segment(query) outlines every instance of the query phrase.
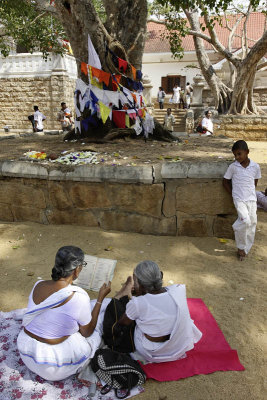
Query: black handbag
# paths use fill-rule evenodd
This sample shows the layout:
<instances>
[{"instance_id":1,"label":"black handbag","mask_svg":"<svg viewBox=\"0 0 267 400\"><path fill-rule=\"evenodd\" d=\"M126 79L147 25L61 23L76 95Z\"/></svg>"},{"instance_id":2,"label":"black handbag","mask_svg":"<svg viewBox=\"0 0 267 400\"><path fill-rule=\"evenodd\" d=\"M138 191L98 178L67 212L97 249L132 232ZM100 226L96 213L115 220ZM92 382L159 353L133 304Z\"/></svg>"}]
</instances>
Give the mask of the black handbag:
<instances>
[{"instance_id":1,"label":"black handbag","mask_svg":"<svg viewBox=\"0 0 267 400\"><path fill-rule=\"evenodd\" d=\"M120 399L126 398L130 394L130 390L134 387L145 383L146 377L144 372L138 362L134 360L128 355L113 351L109 349L98 349L96 352L90 364L93 371L99 379L105 382L107 384L101 389L101 394L105 394L114 388L116 397Z\"/></svg>"}]
</instances>

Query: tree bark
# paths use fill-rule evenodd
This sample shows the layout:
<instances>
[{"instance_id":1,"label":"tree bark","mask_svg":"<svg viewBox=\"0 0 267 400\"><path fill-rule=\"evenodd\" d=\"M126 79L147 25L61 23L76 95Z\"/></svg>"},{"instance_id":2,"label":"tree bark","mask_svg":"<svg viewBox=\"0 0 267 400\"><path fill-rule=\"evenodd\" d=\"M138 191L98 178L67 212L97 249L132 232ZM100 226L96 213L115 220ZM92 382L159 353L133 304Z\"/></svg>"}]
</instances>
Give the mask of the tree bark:
<instances>
[{"instance_id":1,"label":"tree bark","mask_svg":"<svg viewBox=\"0 0 267 400\"><path fill-rule=\"evenodd\" d=\"M233 92L231 104L229 111L230 114L252 114L250 113L258 114L259 111L254 102L253 97L253 87L258 64L262 58L266 54L267 48L267 30L263 35L261 39L251 48L248 54L241 64L237 71L237 76Z\"/></svg>"},{"instance_id":2,"label":"tree bark","mask_svg":"<svg viewBox=\"0 0 267 400\"><path fill-rule=\"evenodd\" d=\"M203 39L194 35L193 36L194 44L198 61L203 75L210 88L213 95L215 104L215 108L221 113L226 113L230 106L232 89L228 88L218 77L210 61L205 49ZM186 16L190 24L190 26L193 31L199 32L202 30L200 29L199 16L197 10L185 10Z\"/></svg>"}]
</instances>

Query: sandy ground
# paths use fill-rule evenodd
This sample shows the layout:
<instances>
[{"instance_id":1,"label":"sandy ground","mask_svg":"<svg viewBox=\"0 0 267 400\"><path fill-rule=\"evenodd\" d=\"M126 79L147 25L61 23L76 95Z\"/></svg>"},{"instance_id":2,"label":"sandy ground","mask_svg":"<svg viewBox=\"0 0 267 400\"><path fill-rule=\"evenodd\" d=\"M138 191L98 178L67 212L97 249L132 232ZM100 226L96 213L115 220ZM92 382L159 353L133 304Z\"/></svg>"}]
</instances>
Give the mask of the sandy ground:
<instances>
[{"instance_id":1,"label":"sandy ground","mask_svg":"<svg viewBox=\"0 0 267 400\"><path fill-rule=\"evenodd\" d=\"M29 223L0 224L0 287L1 293L0 310L7 311L26 306L28 296L33 285L37 278L49 279L56 251L62 245L73 244L81 247L86 253L102 257L118 259L112 286L113 295L140 260L149 259L156 261L164 272L164 282L166 286L170 280L186 284L188 297L202 298L213 314L232 348L237 349L241 361L247 370L243 372L218 372L208 375L197 376L175 382L160 383L149 380L145 386L146 391L137 398L143 400L262 400L266 398L264 394L264 353L267 349L265 332L266 328L266 283L267 243L267 213L259 212L256 240L249 257L242 263L236 259L234 242L230 240L223 244L216 238L164 237L115 232L107 232L94 228L71 226L48 226ZM260 185L261 190L266 186L267 143L250 142L251 158L261 163L263 175ZM206 148L199 151L211 154L215 150ZM231 153L225 149L225 157L231 157ZM96 293L90 292L91 299L96 297ZM113 247L110 252L104 250L109 246Z\"/></svg>"}]
</instances>

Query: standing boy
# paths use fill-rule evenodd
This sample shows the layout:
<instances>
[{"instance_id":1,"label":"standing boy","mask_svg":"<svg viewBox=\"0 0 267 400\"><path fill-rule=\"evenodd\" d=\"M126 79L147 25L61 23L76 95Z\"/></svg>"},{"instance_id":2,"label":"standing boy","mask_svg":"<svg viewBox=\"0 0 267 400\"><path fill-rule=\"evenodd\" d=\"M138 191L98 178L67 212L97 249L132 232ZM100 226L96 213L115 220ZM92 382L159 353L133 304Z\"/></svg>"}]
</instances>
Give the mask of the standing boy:
<instances>
[{"instance_id":1,"label":"standing boy","mask_svg":"<svg viewBox=\"0 0 267 400\"><path fill-rule=\"evenodd\" d=\"M43 121L47 118L39 111L38 106L34 106L34 119L33 117L34 123L34 128L33 126L34 132L43 132Z\"/></svg>"},{"instance_id":2,"label":"standing boy","mask_svg":"<svg viewBox=\"0 0 267 400\"><path fill-rule=\"evenodd\" d=\"M167 113L164 118L164 125L163 123L164 128L170 132L173 132L173 128L175 123L175 119L171 112L171 108L167 108Z\"/></svg>"},{"instance_id":3,"label":"standing boy","mask_svg":"<svg viewBox=\"0 0 267 400\"><path fill-rule=\"evenodd\" d=\"M239 218L234 222L233 227L236 243L238 250L238 257L241 262L243 260L250 250L254 241L257 221L257 200L255 188L260 177L261 179L261 173L259 165L248 158L249 150L247 144L244 140L239 140L233 144L232 150L236 161L229 166L224 176L223 185L228 192L232 195L234 204Z\"/></svg>"}]
</instances>

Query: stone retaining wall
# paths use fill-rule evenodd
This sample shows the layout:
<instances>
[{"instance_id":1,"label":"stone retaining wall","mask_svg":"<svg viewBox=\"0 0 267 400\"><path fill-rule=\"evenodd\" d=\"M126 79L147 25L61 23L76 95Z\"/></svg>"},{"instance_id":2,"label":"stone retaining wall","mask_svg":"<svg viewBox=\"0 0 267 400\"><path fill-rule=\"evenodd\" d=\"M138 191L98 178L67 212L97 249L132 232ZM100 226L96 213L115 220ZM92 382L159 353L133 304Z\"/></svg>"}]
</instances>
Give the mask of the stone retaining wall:
<instances>
[{"instance_id":1,"label":"stone retaining wall","mask_svg":"<svg viewBox=\"0 0 267 400\"><path fill-rule=\"evenodd\" d=\"M7 125L12 130L20 130L31 129L31 124L27 117L33 113L33 106L38 105L40 110L46 117L44 124L44 129L61 129L60 123L56 120L58 111L60 110L60 103L64 100L73 111L73 93L75 80L63 75L53 75L49 77L32 77L10 78L0 78L0 101L1 105L0 122L0 129Z\"/></svg>"},{"instance_id":2,"label":"stone retaining wall","mask_svg":"<svg viewBox=\"0 0 267 400\"><path fill-rule=\"evenodd\" d=\"M267 140L267 116L258 115L260 116L251 116L219 115L220 124L220 128L217 127L215 131L215 135L219 135L222 134L229 137L238 139L251 140Z\"/></svg>"},{"instance_id":3,"label":"stone retaining wall","mask_svg":"<svg viewBox=\"0 0 267 400\"><path fill-rule=\"evenodd\" d=\"M255 87L253 93L254 100L256 105L262 107L267 107L267 87ZM206 88L203 90L202 97L203 103L205 107L213 106L214 104L214 99L210 89Z\"/></svg>"},{"instance_id":4,"label":"stone retaining wall","mask_svg":"<svg viewBox=\"0 0 267 400\"><path fill-rule=\"evenodd\" d=\"M229 164L225 162L211 163L191 163L187 162L173 163L167 163L160 165L135 167L87 165L60 170L34 163L5 161L0 164L0 220L9 222L16 221L31 221L46 224L69 224L103 228L107 230L127 231L146 234L163 235L212 236L232 237L232 224L235 219L235 211L231 198L222 187L222 177Z\"/></svg>"}]
</instances>

